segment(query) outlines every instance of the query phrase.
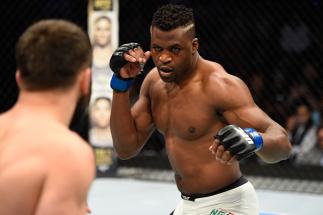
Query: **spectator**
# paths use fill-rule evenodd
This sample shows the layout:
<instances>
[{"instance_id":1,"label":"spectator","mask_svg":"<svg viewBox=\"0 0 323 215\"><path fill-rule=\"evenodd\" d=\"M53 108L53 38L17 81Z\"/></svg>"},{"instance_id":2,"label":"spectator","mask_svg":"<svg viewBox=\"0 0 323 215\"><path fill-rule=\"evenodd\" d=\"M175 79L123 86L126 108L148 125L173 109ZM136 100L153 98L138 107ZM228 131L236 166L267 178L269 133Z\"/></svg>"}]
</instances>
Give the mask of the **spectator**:
<instances>
[{"instance_id":1,"label":"spectator","mask_svg":"<svg viewBox=\"0 0 323 215\"><path fill-rule=\"evenodd\" d=\"M290 140L293 146L293 153L296 163L303 163L304 157L306 157L313 148L315 146L317 138L316 133L317 127L314 123L312 117L312 113L313 109L310 104L304 99L303 99L297 103L295 119L291 118L289 122L289 126L290 132L289 134Z\"/></svg>"},{"instance_id":2,"label":"spectator","mask_svg":"<svg viewBox=\"0 0 323 215\"><path fill-rule=\"evenodd\" d=\"M281 39L280 41L282 49L287 52L299 54L306 50L309 47L310 43L309 29L296 12L292 15L292 16L290 21L283 26L281 30Z\"/></svg>"},{"instance_id":3,"label":"spectator","mask_svg":"<svg viewBox=\"0 0 323 215\"><path fill-rule=\"evenodd\" d=\"M312 165L316 165L323 166L323 124L321 124L318 128L316 133L317 137L317 142L315 146L305 154L302 155L302 157L299 157L298 162L299 164Z\"/></svg>"},{"instance_id":4,"label":"spectator","mask_svg":"<svg viewBox=\"0 0 323 215\"><path fill-rule=\"evenodd\" d=\"M317 144L319 148L319 155L320 153L319 160L319 165L322 166L323 166L323 124L321 124L318 129L317 132L317 143L319 144Z\"/></svg>"}]
</instances>

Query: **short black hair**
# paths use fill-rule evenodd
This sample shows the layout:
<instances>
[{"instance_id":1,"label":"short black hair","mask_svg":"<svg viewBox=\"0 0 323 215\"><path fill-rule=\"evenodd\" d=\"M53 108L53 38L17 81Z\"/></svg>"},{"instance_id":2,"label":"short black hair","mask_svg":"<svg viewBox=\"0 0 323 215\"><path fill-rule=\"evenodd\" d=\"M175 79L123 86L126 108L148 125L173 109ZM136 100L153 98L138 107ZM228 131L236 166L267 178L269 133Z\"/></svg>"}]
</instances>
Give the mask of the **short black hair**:
<instances>
[{"instance_id":1,"label":"short black hair","mask_svg":"<svg viewBox=\"0 0 323 215\"><path fill-rule=\"evenodd\" d=\"M16 47L16 57L17 67L20 71L21 77L24 83L25 89L32 91L45 90L63 88L65 89L70 87L75 82L77 75L84 69L91 66L92 60L92 48L87 34L78 25L66 20L51 19L47 20L42 20L34 24L27 29L18 40Z\"/></svg>"},{"instance_id":2,"label":"short black hair","mask_svg":"<svg viewBox=\"0 0 323 215\"><path fill-rule=\"evenodd\" d=\"M152 22L152 26L154 26L164 31L169 31L175 29L179 27L185 27L191 24L195 25L193 10L193 9L187 7L183 5L180 5L168 4L161 7L154 13ZM195 27L193 27L194 34L195 36Z\"/></svg>"}]
</instances>

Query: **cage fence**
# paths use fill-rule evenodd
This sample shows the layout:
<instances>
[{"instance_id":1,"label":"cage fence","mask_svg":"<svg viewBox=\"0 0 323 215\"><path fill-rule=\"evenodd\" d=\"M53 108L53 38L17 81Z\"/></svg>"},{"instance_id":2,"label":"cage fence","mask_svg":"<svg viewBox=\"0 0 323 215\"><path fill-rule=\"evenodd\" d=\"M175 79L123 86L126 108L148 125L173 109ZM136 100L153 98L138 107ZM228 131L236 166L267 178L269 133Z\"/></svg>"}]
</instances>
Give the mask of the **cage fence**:
<instances>
[{"instance_id":1,"label":"cage fence","mask_svg":"<svg viewBox=\"0 0 323 215\"><path fill-rule=\"evenodd\" d=\"M323 106L323 63L322 59L323 49L322 1L318 0L283 1L255 0L238 1L228 0L207 1L203 0L169 1L141 1L119 0L119 44L135 41L141 43L144 49L149 50L150 38L149 27L153 13L158 7L169 2L186 4L194 9L198 39L200 44L199 52L204 58L218 62L230 73L239 77L247 84L257 105L287 130L292 140L295 153L290 159L273 165L267 165L263 163L255 156L241 164L242 171L255 183L256 187L267 189L289 190L306 192L323 193L322 176L322 152L314 136L308 147L301 147L305 134L297 137L297 119L304 115L303 106L308 114L305 125L306 129L318 129L322 122L321 117ZM20 34L31 24L40 19L53 18L58 18L70 20L87 29L87 1L46 1L9 1L2 13L2 53L1 61L2 69L0 77L0 111L3 112L12 106L17 98L18 90L14 80L14 74L16 69L14 59L14 46ZM156 130L137 157L126 161L118 160L117 176L124 177L132 177L153 180L173 181L173 175L168 160L162 136ZM87 137L88 123L81 110L75 114L71 127L79 132L83 137ZM132 100L136 100L144 76L137 78L131 92ZM144 75L153 67L153 63L149 60Z\"/></svg>"}]
</instances>

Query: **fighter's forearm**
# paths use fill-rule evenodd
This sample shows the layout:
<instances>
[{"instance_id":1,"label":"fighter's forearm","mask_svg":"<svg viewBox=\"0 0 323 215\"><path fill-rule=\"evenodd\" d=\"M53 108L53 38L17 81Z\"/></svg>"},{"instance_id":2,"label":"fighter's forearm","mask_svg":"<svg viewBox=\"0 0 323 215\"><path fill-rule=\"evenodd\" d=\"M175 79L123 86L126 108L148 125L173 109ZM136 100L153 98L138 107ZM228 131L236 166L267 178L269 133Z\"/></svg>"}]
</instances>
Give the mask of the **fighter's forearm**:
<instances>
[{"instance_id":1,"label":"fighter's forearm","mask_svg":"<svg viewBox=\"0 0 323 215\"><path fill-rule=\"evenodd\" d=\"M275 163L288 158L291 152L292 147L290 141L289 143L288 136L286 130L277 124L273 124L268 127L265 132L261 133L261 135L263 139L264 145L263 143L263 147L259 152L258 150L257 155L261 157L263 161L267 162L268 163Z\"/></svg>"},{"instance_id":2,"label":"fighter's forearm","mask_svg":"<svg viewBox=\"0 0 323 215\"><path fill-rule=\"evenodd\" d=\"M137 131L134 120L131 114L131 107L129 97L129 93L127 92L123 93L113 92L113 98L112 105L110 123L111 121L111 132L113 139L113 144L116 151L118 155L121 159L126 159L131 157L135 155L139 152L140 148L139 144L137 142L138 140L137 135Z\"/></svg>"}]
</instances>

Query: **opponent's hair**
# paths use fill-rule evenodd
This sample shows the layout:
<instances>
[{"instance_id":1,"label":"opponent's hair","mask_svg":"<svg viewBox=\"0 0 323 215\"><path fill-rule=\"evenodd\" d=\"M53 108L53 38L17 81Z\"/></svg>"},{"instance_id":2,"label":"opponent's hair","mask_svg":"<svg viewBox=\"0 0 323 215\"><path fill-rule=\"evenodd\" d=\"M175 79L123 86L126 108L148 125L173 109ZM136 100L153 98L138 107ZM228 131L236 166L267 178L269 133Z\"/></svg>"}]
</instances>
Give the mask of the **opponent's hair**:
<instances>
[{"instance_id":1,"label":"opponent's hair","mask_svg":"<svg viewBox=\"0 0 323 215\"><path fill-rule=\"evenodd\" d=\"M161 7L154 13L151 25L156 27L164 31L169 31L175 29L179 27L185 27L191 24L193 24L192 30L191 30L194 37L195 37L195 22L194 18L193 9L185 7L184 5L178 5L168 4Z\"/></svg>"},{"instance_id":2,"label":"opponent's hair","mask_svg":"<svg viewBox=\"0 0 323 215\"><path fill-rule=\"evenodd\" d=\"M91 66L92 60L92 48L87 34L78 26L68 21L52 19L40 21L29 27L20 37L16 46L16 59L17 67L20 71L21 76L25 89L30 91L43 90L62 88L66 89L74 83L78 74L84 69Z\"/></svg>"}]
</instances>

